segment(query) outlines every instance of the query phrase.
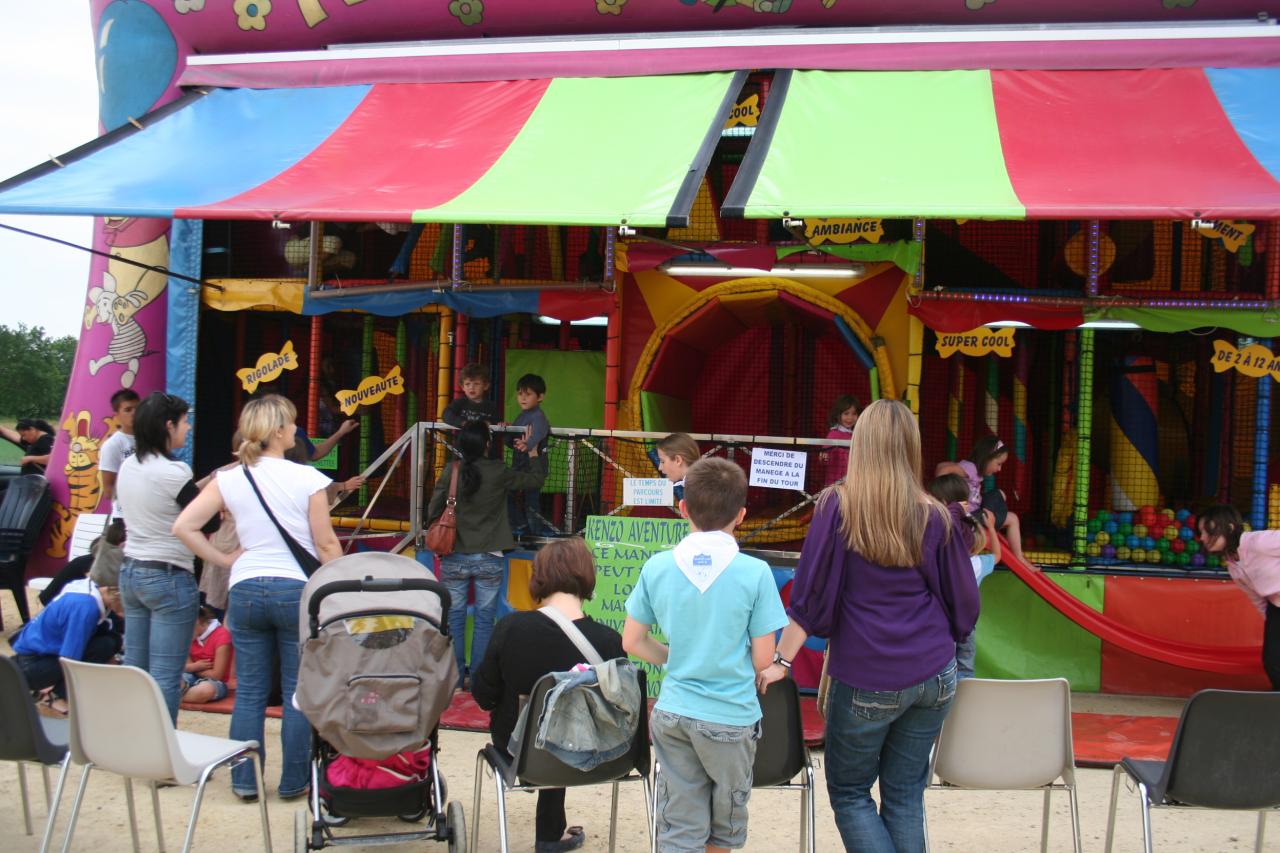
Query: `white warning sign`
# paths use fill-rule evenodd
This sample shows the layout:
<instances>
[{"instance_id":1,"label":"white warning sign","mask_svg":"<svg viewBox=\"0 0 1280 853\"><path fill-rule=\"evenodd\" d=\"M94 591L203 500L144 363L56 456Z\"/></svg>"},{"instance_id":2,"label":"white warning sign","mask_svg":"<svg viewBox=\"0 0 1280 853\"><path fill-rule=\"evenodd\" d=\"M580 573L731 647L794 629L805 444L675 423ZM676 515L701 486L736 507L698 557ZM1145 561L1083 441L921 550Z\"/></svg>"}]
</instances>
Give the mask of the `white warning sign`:
<instances>
[{"instance_id":1,"label":"white warning sign","mask_svg":"<svg viewBox=\"0 0 1280 853\"><path fill-rule=\"evenodd\" d=\"M630 506L661 506L672 507L675 502L674 498L673 483L665 478L624 478L623 483L624 487L623 504Z\"/></svg>"},{"instance_id":2,"label":"white warning sign","mask_svg":"<svg viewBox=\"0 0 1280 853\"><path fill-rule=\"evenodd\" d=\"M772 488L804 491L807 457L803 451L782 450L770 448L754 447L752 451L752 460L749 481L750 486Z\"/></svg>"}]
</instances>

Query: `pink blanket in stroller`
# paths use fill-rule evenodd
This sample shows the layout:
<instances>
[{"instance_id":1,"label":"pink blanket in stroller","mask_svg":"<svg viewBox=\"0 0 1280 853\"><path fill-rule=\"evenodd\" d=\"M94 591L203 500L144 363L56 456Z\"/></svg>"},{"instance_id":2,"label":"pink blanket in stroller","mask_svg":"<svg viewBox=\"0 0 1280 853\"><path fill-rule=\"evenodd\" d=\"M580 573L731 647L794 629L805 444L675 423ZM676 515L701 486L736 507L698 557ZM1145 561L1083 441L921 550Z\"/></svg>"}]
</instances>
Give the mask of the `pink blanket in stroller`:
<instances>
[{"instance_id":1,"label":"pink blanket in stroller","mask_svg":"<svg viewBox=\"0 0 1280 853\"><path fill-rule=\"evenodd\" d=\"M327 782L333 787L364 789L387 789L425 781L430 770L431 756L430 745L417 750L406 750L385 759L363 759L340 755L329 762L327 769Z\"/></svg>"}]
</instances>

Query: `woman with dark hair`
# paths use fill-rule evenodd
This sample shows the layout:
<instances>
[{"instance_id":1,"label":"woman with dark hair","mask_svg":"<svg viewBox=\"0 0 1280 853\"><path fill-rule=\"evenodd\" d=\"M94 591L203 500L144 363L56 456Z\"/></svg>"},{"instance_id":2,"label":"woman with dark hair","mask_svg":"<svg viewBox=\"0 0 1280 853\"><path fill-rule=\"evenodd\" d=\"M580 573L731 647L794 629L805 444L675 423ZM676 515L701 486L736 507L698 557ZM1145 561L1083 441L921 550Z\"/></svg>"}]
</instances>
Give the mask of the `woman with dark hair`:
<instances>
[{"instance_id":1,"label":"woman with dark hair","mask_svg":"<svg viewBox=\"0 0 1280 853\"><path fill-rule=\"evenodd\" d=\"M181 681L199 605L192 552L172 535L172 526L183 508L199 494L189 466L173 457L173 451L184 446L190 428L187 403L179 397L155 392L140 403L133 418L137 453L122 463L115 485L127 531L119 584L128 628L124 663L147 670L158 683L172 719L176 722L181 692ZM217 518L206 524L206 532L217 528Z\"/></svg>"},{"instance_id":2,"label":"woman with dark hair","mask_svg":"<svg viewBox=\"0 0 1280 853\"><path fill-rule=\"evenodd\" d=\"M541 470L517 471L507 468L502 460L487 458L492 435L486 421L470 421L457 434L457 449L462 458L446 465L436 482L427 512L428 526L443 514L454 471L458 472L456 541L452 553L440 557L439 579L448 589L454 605L450 608L449 621L461 683L466 672L465 649L466 603L473 586L475 592L474 619L471 658L477 665L483 658L493 627L505 562L501 553L515 548L507 514L507 492L540 488L547 473ZM530 457L537 454L537 447L530 449Z\"/></svg>"},{"instance_id":3,"label":"woman with dark hair","mask_svg":"<svg viewBox=\"0 0 1280 853\"><path fill-rule=\"evenodd\" d=\"M55 432L51 425L42 419L24 418L17 421L13 429L0 426L0 436L20 447L25 455L20 459L21 474L44 474L54 444Z\"/></svg>"},{"instance_id":4,"label":"woman with dark hair","mask_svg":"<svg viewBox=\"0 0 1280 853\"><path fill-rule=\"evenodd\" d=\"M1264 622L1262 652L1262 664L1274 690L1280 690L1280 530L1245 531L1243 517L1235 507L1228 505L1215 505L1203 510L1197 522L1200 543L1209 553L1221 556L1231 578L1263 616Z\"/></svg>"},{"instance_id":5,"label":"woman with dark hair","mask_svg":"<svg viewBox=\"0 0 1280 853\"><path fill-rule=\"evenodd\" d=\"M518 718L521 697L530 695L534 684L546 673L565 671L585 661L581 652L552 618L538 611L514 612L499 622L473 679L472 694L481 708L492 711L490 725L493 742L500 749L506 750ZM529 585L531 595L544 606L554 607L578 628L605 661L625 656L620 635L608 626L596 622L583 613L583 603L592 598L597 576L590 550L581 538L556 540L541 548L535 557ZM564 789L540 789L536 808L535 853L557 853L581 847L586 837L581 827L567 827Z\"/></svg>"}]
</instances>

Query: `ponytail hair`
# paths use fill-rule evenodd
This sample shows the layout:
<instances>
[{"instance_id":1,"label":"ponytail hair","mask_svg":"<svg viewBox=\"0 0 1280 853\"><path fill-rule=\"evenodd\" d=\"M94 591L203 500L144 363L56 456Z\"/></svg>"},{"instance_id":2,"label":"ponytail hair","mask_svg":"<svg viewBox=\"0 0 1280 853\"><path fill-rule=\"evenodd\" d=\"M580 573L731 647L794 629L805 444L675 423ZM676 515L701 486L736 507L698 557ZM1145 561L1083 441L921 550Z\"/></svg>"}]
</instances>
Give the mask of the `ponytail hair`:
<instances>
[{"instance_id":1,"label":"ponytail hair","mask_svg":"<svg viewBox=\"0 0 1280 853\"><path fill-rule=\"evenodd\" d=\"M490 427L486 420L470 420L459 431L457 439L457 448L463 458L454 464L460 465L459 480L461 496L469 499L480 487L481 475L475 464L484 458L490 442Z\"/></svg>"},{"instance_id":2,"label":"ponytail hair","mask_svg":"<svg viewBox=\"0 0 1280 853\"><path fill-rule=\"evenodd\" d=\"M256 464L266 447L271 434L280 428L295 423L297 414L296 408L291 401L281 395L269 394L252 400L245 404L240 416L238 430L241 440L236 455L242 464L252 467Z\"/></svg>"}]
</instances>

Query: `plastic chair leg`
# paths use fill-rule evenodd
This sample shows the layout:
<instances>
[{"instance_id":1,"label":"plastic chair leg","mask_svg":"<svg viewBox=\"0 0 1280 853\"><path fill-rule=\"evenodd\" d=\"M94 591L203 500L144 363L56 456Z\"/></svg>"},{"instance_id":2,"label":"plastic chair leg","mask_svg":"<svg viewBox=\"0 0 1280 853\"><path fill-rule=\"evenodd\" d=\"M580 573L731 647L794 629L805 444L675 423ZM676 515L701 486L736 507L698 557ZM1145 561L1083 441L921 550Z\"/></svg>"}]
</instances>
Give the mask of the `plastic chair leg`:
<instances>
[{"instance_id":1,"label":"plastic chair leg","mask_svg":"<svg viewBox=\"0 0 1280 853\"><path fill-rule=\"evenodd\" d=\"M612 785L609 842L609 849L610 853L615 853L616 847L616 838L617 818L619 787L619 782L615 781Z\"/></svg>"},{"instance_id":2,"label":"plastic chair leg","mask_svg":"<svg viewBox=\"0 0 1280 853\"><path fill-rule=\"evenodd\" d=\"M499 848L502 853L508 853L508 843L507 820L505 798L505 783L496 769L494 774L497 804L499 837Z\"/></svg>"},{"instance_id":3,"label":"plastic chair leg","mask_svg":"<svg viewBox=\"0 0 1280 853\"><path fill-rule=\"evenodd\" d=\"M69 853L75 827L84 794L86 790L93 764L89 763L84 766L83 774L74 799L62 850L62 853Z\"/></svg>"},{"instance_id":4,"label":"plastic chair leg","mask_svg":"<svg viewBox=\"0 0 1280 853\"><path fill-rule=\"evenodd\" d=\"M1076 785L1072 784L1067 787L1069 798L1069 805L1072 824L1073 844L1074 853L1082 853L1082 845L1080 829L1079 810L1078 794Z\"/></svg>"},{"instance_id":5,"label":"plastic chair leg","mask_svg":"<svg viewBox=\"0 0 1280 853\"><path fill-rule=\"evenodd\" d=\"M816 817L815 776L812 764L806 761L804 773L805 777L805 788L802 792L802 800L805 810L804 821L802 825L802 842L805 846L807 853L816 853Z\"/></svg>"},{"instance_id":6,"label":"plastic chair leg","mask_svg":"<svg viewBox=\"0 0 1280 853\"><path fill-rule=\"evenodd\" d=\"M132 782L132 778L122 776L125 789L125 794L129 823L133 853L140 853L140 847L137 824L135 803L133 795Z\"/></svg>"},{"instance_id":7,"label":"plastic chair leg","mask_svg":"<svg viewBox=\"0 0 1280 853\"><path fill-rule=\"evenodd\" d=\"M153 818L155 825L159 853L164 853L165 847L162 825L161 811L158 793L158 786L156 782L152 781L149 785L153 811Z\"/></svg>"},{"instance_id":8,"label":"plastic chair leg","mask_svg":"<svg viewBox=\"0 0 1280 853\"><path fill-rule=\"evenodd\" d=\"M31 816L26 775L24 762L16 761L20 793L22 802L22 806L25 834L29 836L33 835Z\"/></svg>"},{"instance_id":9,"label":"plastic chair leg","mask_svg":"<svg viewBox=\"0 0 1280 853\"><path fill-rule=\"evenodd\" d=\"M653 809L653 787L649 776L645 774L642 778L646 811L647 826L650 836L651 846L653 845L655 836L655 821Z\"/></svg>"},{"instance_id":10,"label":"plastic chair leg","mask_svg":"<svg viewBox=\"0 0 1280 853\"><path fill-rule=\"evenodd\" d=\"M251 749L249 753L249 759L253 766L258 797L261 824L263 834L264 850L268 853L272 853L272 842L270 832L269 817L267 807L265 786L260 755L256 749ZM311 789L314 796L318 790L318 786ZM313 762L313 774L315 765Z\"/></svg>"},{"instance_id":11,"label":"plastic chair leg","mask_svg":"<svg viewBox=\"0 0 1280 853\"><path fill-rule=\"evenodd\" d=\"M49 766L45 764L40 764L42 774L45 798L47 808L50 808L52 803L51 790L49 771Z\"/></svg>"},{"instance_id":12,"label":"plastic chair leg","mask_svg":"<svg viewBox=\"0 0 1280 853\"><path fill-rule=\"evenodd\" d=\"M1124 771L1120 764L1116 764L1113 769L1113 777L1109 802L1109 807L1104 847L1104 853L1111 853L1113 845L1119 788L1120 779Z\"/></svg>"},{"instance_id":13,"label":"plastic chair leg","mask_svg":"<svg viewBox=\"0 0 1280 853\"><path fill-rule=\"evenodd\" d=\"M52 837L58 811L69 771L71 760L69 751L62 762L55 794L50 804L46 822L46 826L39 853L47 853Z\"/></svg>"},{"instance_id":14,"label":"plastic chair leg","mask_svg":"<svg viewBox=\"0 0 1280 853\"><path fill-rule=\"evenodd\" d=\"M1152 839L1150 805L1147 788L1143 783L1139 782L1137 786L1140 798L1140 803L1142 814L1144 849L1144 853L1153 853L1152 846Z\"/></svg>"},{"instance_id":15,"label":"plastic chair leg","mask_svg":"<svg viewBox=\"0 0 1280 853\"><path fill-rule=\"evenodd\" d=\"M650 792L652 807L650 815L651 827L650 849L651 853L657 853L657 833L656 829L657 819L657 783L660 770L660 764L656 759L653 763L653 780L652 791Z\"/></svg>"},{"instance_id":16,"label":"plastic chair leg","mask_svg":"<svg viewBox=\"0 0 1280 853\"><path fill-rule=\"evenodd\" d=\"M1048 846L1049 826L1051 811L1051 798L1052 786L1044 788L1041 841L1041 853L1047 853Z\"/></svg>"},{"instance_id":17,"label":"plastic chair leg","mask_svg":"<svg viewBox=\"0 0 1280 853\"><path fill-rule=\"evenodd\" d=\"M478 850L479 821L484 771L487 765L482 751L477 754L473 792L473 805L471 823L470 843L469 848L472 852ZM495 772L495 782L497 782Z\"/></svg>"}]
</instances>

